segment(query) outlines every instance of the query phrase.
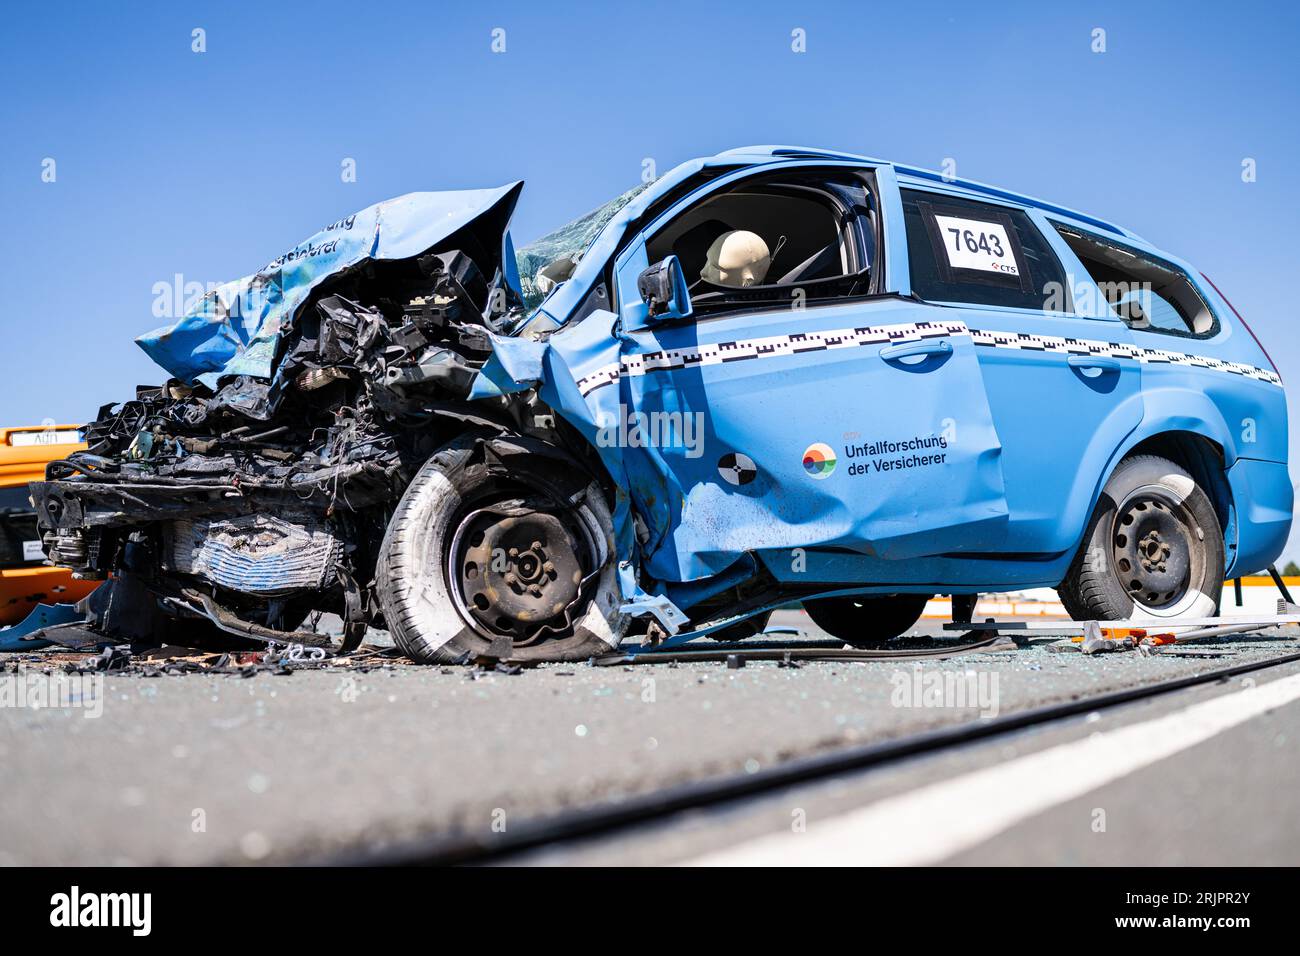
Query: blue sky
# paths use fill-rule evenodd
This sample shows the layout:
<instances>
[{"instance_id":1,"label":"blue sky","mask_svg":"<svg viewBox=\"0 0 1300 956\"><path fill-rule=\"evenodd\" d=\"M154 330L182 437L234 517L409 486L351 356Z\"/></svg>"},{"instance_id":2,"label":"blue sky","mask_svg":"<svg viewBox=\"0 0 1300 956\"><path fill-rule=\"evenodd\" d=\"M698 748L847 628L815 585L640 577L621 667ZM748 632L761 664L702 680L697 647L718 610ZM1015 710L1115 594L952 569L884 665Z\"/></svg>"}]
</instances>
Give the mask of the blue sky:
<instances>
[{"instance_id":1,"label":"blue sky","mask_svg":"<svg viewBox=\"0 0 1300 956\"><path fill-rule=\"evenodd\" d=\"M684 159L747 143L796 143L833 147L935 168L951 156L960 176L1000 184L1118 221L1207 272L1253 325L1293 390L1300 386L1300 342L1292 296L1300 186L1297 176L1300 13L1291 4L927 3L456 3L69 3L49 1L8 7L0 40L0 256L6 281L0 317L0 418L6 424L87 420L100 405L165 377L131 341L157 324L154 286L177 276L207 285L244 275L324 224L381 199L413 190L491 186L522 178L528 182L515 222L516 241L524 243L637 183L647 157L661 173ZM1256 160L1257 181L1242 183L1242 159ZM1106 53L1092 53L1094 27L1106 30ZM206 30L206 53L191 51L193 29ZM806 53L791 51L794 29L806 31ZM356 182L342 182L341 163L355 160ZM41 181L45 159L55 160L55 182ZM491 50L496 28L504 29L505 53Z\"/></svg>"}]
</instances>

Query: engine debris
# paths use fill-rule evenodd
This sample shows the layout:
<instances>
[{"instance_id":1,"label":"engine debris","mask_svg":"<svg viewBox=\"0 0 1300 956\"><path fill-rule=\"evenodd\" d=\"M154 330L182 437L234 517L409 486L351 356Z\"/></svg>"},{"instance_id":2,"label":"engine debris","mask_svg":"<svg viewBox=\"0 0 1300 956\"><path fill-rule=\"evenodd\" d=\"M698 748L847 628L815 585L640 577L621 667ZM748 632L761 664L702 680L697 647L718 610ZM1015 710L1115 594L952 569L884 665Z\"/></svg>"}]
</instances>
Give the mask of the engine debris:
<instances>
[{"instance_id":1,"label":"engine debris","mask_svg":"<svg viewBox=\"0 0 1300 956\"><path fill-rule=\"evenodd\" d=\"M503 279L502 261L468 225L455 235L466 249L436 247L421 255L394 260L371 259L323 278L276 336L272 375L208 373L138 389L133 400L104 406L84 431L88 449L48 465L45 481L31 486L48 556L83 580L111 580L89 625L98 633L139 647L166 641L216 650L321 643L321 638L300 629L310 614L335 613L344 619L343 652L357 648L367 627L385 624L374 593L375 560L395 502L432 452L468 428L515 436L495 454L533 453L527 437L540 435L562 455L556 418L530 390L468 403L470 389L493 351L489 331L521 313L523 303ZM169 627L162 617L184 621L184 627Z\"/></svg>"}]
</instances>

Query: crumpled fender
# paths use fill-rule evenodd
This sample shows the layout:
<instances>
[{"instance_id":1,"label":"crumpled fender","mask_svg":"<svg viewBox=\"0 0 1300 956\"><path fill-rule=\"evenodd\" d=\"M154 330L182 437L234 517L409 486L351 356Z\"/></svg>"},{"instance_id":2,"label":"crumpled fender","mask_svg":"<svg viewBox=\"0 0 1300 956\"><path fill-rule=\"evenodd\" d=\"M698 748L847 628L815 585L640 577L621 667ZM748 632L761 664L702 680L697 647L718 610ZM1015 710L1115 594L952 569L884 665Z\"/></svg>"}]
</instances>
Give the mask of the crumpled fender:
<instances>
[{"instance_id":1,"label":"crumpled fender","mask_svg":"<svg viewBox=\"0 0 1300 956\"><path fill-rule=\"evenodd\" d=\"M584 398L578 384L584 377L618 362L621 342L617 336L617 315L599 310L575 325L565 327L547 339L533 340L488 333L493 352L473 383L468 398L472 400L507 395L534 388L548 405L575 428L598 453L619 493L614 517L621 559L630 557L633 543L623 449L600 442L600 430L617 421L618 389L597 389Z\"/></svg>"},{"instance_id":2,"label":"crumpled fender","mask_svg":"<svg viewBox=\"0 0 1300 956\"><path fill-rule=\"evenodd\" d=\"M618 427L621 392L618 388L597 388L584 397L579 383L589 376L618 362L622 344L618 332L618 317L612 312L596 311L577 324L563 328L545 340L530 340L491 334L493 352L471 387L470 399L494 397L536 388L543 401L582 435L599 456L609 474L615 493L613 518L620 584L626 605L655 614L670 632L686 622L685 616L662 598L643 592L636 579L636 536L629 490L633 478L664 489L665 473L655 470L650 459L629 459L628 452L643 453L654 449L625 449L617 442L602 441L602 431Z\"/></svg>"},{"instance_id":3,"label":"crumpled fender","mask_svg":"<svg viewBox=\"0 0 1300 956\"><path fill-rule=\"evenodd\" d=\"M141 335L136 342L157 363L183 382L200 381L213 388L220 377L241 374L270 379L280 335L312 292L325 279L373 260L397 260L420 256L467 225L494 215L504 236L502 253L508 281L515 270L506 229L523 184L517 182L494 189L411 193L373 205L328 226L276 258L254 274L223 285L205 296L176 323Z\"/></svg>"}]
</instances>

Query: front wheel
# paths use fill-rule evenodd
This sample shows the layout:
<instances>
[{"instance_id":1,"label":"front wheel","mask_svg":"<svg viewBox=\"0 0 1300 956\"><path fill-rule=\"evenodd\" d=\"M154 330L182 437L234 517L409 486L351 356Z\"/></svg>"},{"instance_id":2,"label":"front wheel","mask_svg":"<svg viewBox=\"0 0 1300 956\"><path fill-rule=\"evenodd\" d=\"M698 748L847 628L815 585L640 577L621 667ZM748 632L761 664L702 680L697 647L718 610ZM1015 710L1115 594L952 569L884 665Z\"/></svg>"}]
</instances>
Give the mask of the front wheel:
<instances>
[{"instance_id":1,"label":"front wheel","mask_svg":"<svg viewBox=\"0 0 1300 956\"><path fill-rule=\"evenodd\" d=\"M856 648L866 649L879 648L892 638L902 635L919 620L931 595L895 594L895 595L834 597L804 601L804 607L815 624L826 632Z\"/></svg>"},{"instance_id":2,"label":"front wheel","mask_svg":"<svg viewBox=\"0 0 1300 956\"><path fill-rule=\"evenodd\" d=\"M1225 557L1222 529L1208 496L1184 469L1161 456L1136 456L1122 461L1104 487L1079 551L1058 591L1065 608L1074 620L1180 619L1217 616L1222 589Z\"/></svg>"},{"instance_id":3,"label":"front wheel","mask_svg":"<svg viewBox=\"0 0 1300 956\"><path fill-rule=\"evenodd\" d=\"M729 626L710 633L706 636L717 642L724 643L738 642L762 634L765 630L773 612L769 611L751 617Z\"/></svg>"},{"instance_id":4,"label":"front wheel","mask_svg":"<svg viewBox=\"0 0 1300 956\"><path fill-rule=\"evenodd\" d=\"M520 470L505 476L492 469L475 454L476 438L467 435L440 449L417 474L397 506L381 547L375 579L386 622L399 649L423 663L456 663L508 646L510 659L540 661L581 660L617 648L626 629L626 617L621 614L611 516L598 485L590 484L577 503L567 503L549 490L549 482Z\"/></svg>"}]
</instances>

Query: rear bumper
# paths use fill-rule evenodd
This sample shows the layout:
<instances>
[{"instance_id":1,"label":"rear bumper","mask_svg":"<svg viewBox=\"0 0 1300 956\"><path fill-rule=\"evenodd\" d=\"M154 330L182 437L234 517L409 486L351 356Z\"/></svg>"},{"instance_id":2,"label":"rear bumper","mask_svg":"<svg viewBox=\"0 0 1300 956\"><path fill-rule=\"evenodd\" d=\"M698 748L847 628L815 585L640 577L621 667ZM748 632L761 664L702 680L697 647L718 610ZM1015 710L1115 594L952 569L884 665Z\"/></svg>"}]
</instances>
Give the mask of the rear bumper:
<instances>
[{"instance_id":1,"label":"rear bumper","mask_svg":"<svg viewBox=\"0 0 1300 956\"><path fill-rule=\"evenodd\" d=\"M1287 465L1282 463L1240 458L1227 472L1236 512L1237 544L1235 559L1230 554L1226 577L1230 577L1257 572L1274 563L1282 553L1291 530L1294 493Z\"/></svg>"}]
</instances>

